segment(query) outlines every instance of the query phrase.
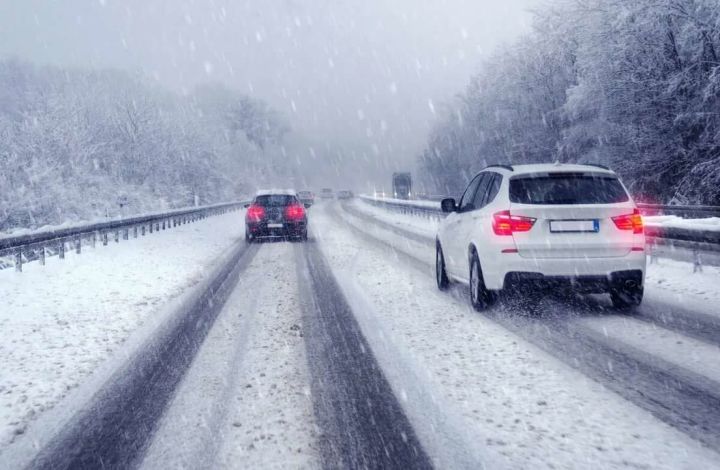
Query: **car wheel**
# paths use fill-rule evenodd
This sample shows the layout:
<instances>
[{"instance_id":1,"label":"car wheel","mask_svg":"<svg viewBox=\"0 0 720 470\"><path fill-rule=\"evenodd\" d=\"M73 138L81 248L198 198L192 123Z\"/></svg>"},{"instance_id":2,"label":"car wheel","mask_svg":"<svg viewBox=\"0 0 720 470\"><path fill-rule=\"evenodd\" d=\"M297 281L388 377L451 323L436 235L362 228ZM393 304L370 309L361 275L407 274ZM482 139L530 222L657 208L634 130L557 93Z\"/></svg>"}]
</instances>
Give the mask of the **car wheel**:
<instances>
[{"instance_id":1,"label":"car wheel","mask_svg":"<svg viewBox=\"0 0 720 470\"><path fill-rule=\"evenodd\" d=\"M446 268L445 264L443 251L439 242L436 242L436 280L438 289L442 291L447 289L449 285L449 279L446 272Z\"/></svg>"},{"instance_id":2,"label":"car wheel","mask_svg":"<svg viewBox=\"0 0 720 470\"><path fill-rule=\"evenodd\" d=\"M245 236L246 243L251 243L253 242L253 238L249 233L246 229Z\"/></svg>"},{"instance_id":3,"label":"car wheel","mask_svg":"<svg viewBox=\"0 0 720 470\"><path fill-rule=\"evenodd\" d=\"M487 289L485 285L479 260L477 253L473 253L471 258L470 269L470 292L471 304L476 311L481 311L485 310L493 304L496 298L495 293Z\"/></svg>"},{"instance_id":4,"label":"car wheel","mask_svg":"<svg viewBox=\"0 0 720 470\"><path fill-rule=\"evenodd\" d=\"M610 294L612 303L615 308L618 309L626 310L634 308L640 305L642 301L644 291L643 287L623 287L611 290Z\"/></svg>"},{"instance_id":5,"label":"car wheel","mask_svg":"<svg viewBox=\"0 0 720 470\"><path fill-rule=\"evenodd\" d=\"M307 241L308 239L308 234L306 229L301 235L300 240L303 241Z\"/></svg>"}]
</instances>

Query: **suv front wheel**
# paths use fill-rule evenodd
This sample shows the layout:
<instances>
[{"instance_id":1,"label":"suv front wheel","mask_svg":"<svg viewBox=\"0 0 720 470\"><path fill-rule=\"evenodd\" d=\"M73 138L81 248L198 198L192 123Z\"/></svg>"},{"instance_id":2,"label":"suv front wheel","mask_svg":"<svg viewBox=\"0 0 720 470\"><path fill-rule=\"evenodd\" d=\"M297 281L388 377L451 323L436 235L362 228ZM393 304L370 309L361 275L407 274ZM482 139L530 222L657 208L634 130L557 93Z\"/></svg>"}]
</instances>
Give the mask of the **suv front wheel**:
<instances>
[{"instance_id":1,"label":"suv front wheel","mask_svg":"<svg viewBox=\"0 0 720 470\"><path fill-rule=\"evenodd\" d=\"M477 253L474 252L471 257L470 268L470 292L471 304L476 311L483 311L490 307L496 300L496 293L487 289L485 285L479 259Z\"/></svg>"},{"instance_id":2,"label":"suv front wheel","mask_svg":"<svg viewBox=\"0 0 720 470\"><path fill-rule=\"evenodd\" d=\"M444 257L442 249L440 243L436 241L436 280L438 289L442 291L447 289L449 285L449 279L447 275Z\"/></svg>"}]
</instances>

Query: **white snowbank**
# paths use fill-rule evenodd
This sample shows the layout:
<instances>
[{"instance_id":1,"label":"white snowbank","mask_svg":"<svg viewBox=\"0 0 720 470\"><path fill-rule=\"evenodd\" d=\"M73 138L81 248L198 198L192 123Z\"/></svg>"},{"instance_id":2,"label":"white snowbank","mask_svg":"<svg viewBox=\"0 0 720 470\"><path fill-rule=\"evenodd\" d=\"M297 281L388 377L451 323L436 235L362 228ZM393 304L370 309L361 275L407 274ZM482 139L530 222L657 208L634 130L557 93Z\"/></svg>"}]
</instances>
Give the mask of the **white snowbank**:
<instances>
[{"instance_id":1,"label":"white snowbank","mask_svg":"<svg viewBox=\"0 0 720 470\"><path fill-rule=\"evenodd\" d=\"M440 201L415 200L397 199L379 196L363 195L358 196L363 199L380 201L403 205L419 207L424 207L436 209L440 209Z\"/></svg>"},{"instance_id":2,"label":"white snowbank","mask_svg":"<svg viewBox=\"0 0 720 470\"><path fill-rule=\"evenodd\" d=\"M643 220L646 226L664 228L681 228L691 230L714 231L720 231L720 217L714 217L699 219L691 219L683 218L673 215L663 215L661 216L642 216Z\"/></svg>"}]
</instances>

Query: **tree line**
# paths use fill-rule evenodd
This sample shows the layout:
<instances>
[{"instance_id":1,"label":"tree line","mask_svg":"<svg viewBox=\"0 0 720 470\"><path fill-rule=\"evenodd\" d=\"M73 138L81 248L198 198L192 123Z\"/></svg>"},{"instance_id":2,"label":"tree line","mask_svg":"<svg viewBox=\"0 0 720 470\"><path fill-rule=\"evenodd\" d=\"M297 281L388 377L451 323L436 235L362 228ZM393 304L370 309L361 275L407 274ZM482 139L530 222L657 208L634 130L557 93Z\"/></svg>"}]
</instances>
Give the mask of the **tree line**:
<instances>
[{"instance_id":1,"label":"tree line","mask_svg":"<svg viewBox=\"0 0 720 470\"><path fill-rule=\"evenodd\" d=\"M192 205L196 198L203 204L234 199L249 192L283 168L283 139L289 129L283 118L265 103L218 85L201 86L186 95L174 94L141 77L116 70L93 70L38 66L16 60L0 60L0 230L122 215L120 203L128 214Z\"/></svg>"},{"instance_id":2,"label":"tree line","mask_svg":"<svg viewBox=\"0 0 720 470\"><path fill-rule=\"evenodd\" d=\"M716 0L563 0L533 13L533 32L496 52L483 63L481 70L438 120L419 159L424 178L441 193L458 194L473 173L490 163L590 162L608 165L622 176L637 199L650 202L720 205L720 3Z\"/></svg>"}]
</instances>

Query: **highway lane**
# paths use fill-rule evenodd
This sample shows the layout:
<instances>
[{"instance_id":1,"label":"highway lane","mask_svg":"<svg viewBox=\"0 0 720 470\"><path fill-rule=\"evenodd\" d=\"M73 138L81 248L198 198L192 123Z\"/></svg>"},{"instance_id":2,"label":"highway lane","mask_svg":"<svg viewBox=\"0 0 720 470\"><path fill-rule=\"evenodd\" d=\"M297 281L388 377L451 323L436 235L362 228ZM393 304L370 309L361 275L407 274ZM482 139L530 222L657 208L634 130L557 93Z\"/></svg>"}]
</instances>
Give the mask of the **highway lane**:
<instances>
[{"instance_id":1,"label":"highway lane","mask_svg":"<svg viewBox=\"0 0 720 470\"><path fill-rule=\"evenodd\" d=\"M37 454L29 467L39 469L67 469L132 468L138 464L175 389L182 379L242 271L257 253L257 247L238 242L237 246L220 268L202 295L184 307L170 328L164 331L162 337L154 338L109 381L65 429Z\"/></svg>"},{"instance_id":2,"label":"highway lane","mask_svg":"<svg viewBox=\"0 0 720 470\"><path fill-rule=\"evenodd\" d=\"M577 297L565 294L554 294L549 296L504 294L498 306L483 313L489 318L526 340L546 351L632 402L651 412L655 416L712 448L720 448L720 383L709 379L645 353L609 336L599 335L575 320L580 318L618 316L607 304L592 297ZM407 249L404 237L407 231L395 226L390 227L375 218L344 204L341 209L331 208L334 217L343 219L349 228L377 246L392 250L394 258L431 276L433 267L427 254ZM655 323L661 328L664 324L687 335L717 344L719 336L713 317L701 313L676 309L668 305L657 306L657 302L651 302L639 310L636 319ZM465 286L455 285L448 294L467 302ZM434 240L427 239L423 242L428 252L434 250ZM675 318L660 324L658 318ZM653 307L661 310L650 312ZM392 242L393 234L398 239Z\"/></svg>"},{"instance_id":3,"label":"highway lane","mask_svg":"<svg viewBox=\"0 0 720 470\"><path fill-rule=\"evenodd\" d=\"M424 469L432 466L404 412L386 379L358 325L354 316L313 238L306 245L296 247L296 255L299 278L303 295L304 325L308 358L312 377L312 387L317 418L324 431L324 438L321 442L325 468L403 468Z\"/></svg>"}]
</instances>

